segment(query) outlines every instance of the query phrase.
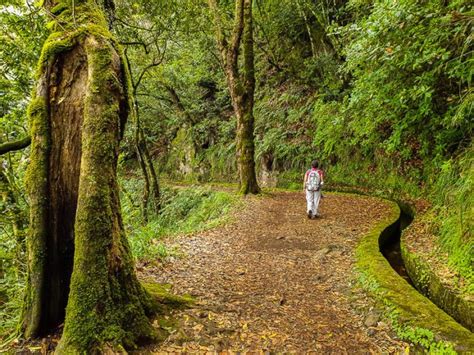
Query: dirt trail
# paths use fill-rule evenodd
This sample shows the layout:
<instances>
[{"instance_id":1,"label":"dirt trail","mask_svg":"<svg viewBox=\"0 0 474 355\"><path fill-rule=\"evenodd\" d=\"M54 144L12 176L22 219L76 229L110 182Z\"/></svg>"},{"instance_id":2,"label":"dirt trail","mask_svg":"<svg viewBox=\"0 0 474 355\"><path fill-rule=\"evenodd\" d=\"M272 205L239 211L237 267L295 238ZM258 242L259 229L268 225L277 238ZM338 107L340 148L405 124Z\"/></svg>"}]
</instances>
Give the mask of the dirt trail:
<instances>
[{"instance_id":1,"label":"dirt trail","mask_svg":"<svg viewBox=\"0 0 474 355\"><path fill-rule=\"evenodd\" d=\"M170 244L177 244L186 256L159 267L145 270L146 275L152 274L157 282L172 284L174 294L190 293L198 301L192 308L177 312L174 316L178 321L180 330L172 334L164 343L141 349L153 352L244 351L305 352L310 351L343 353L392 352L402 350L406 345L395 338L384 322L379 321L379 315L362 291L355 289L354 249L358 241L376 222L388 214L388 208L376 198L327 194L321 204L322 219L310 220L304 214L305 203L303 193L278 193L270 196L248 198L236 214L233 222L217 229L169 240Z\"/></svg>"}]
</instances>

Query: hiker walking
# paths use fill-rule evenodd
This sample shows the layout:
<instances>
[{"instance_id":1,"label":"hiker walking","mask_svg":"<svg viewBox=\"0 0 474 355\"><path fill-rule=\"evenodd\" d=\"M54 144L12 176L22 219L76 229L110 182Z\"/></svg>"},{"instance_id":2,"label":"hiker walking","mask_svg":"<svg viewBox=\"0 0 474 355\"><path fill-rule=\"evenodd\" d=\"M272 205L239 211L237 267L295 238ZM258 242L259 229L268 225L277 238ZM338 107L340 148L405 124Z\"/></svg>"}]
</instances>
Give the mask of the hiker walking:
<instances>
[{"instance_id":1,"label":"hiker walking","mask_svg":"<svg viewBox=\"0 0 474 355\"><path fill-rule=\"evenodd\" d=\"M319 204L321 196L321 187L324 183L323 178L323 171L319 168L319 164L317 160L313 160L311 164L311 168L305 173L304 180L304 190L306 194L307 206L307 212L308 218L312 219L320 216L318 209Z\"/></svg>"}]
</instances>

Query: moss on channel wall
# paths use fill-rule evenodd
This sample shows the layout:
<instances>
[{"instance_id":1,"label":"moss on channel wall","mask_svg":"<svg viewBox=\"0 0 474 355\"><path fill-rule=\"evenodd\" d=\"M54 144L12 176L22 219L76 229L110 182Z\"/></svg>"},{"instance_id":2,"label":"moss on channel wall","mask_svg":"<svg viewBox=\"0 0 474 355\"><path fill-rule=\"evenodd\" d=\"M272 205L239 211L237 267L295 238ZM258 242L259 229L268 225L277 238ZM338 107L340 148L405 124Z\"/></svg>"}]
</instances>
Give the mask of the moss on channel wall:
<instances>
[{"instance_id":1,"label":"moss on channel wall","mask_svg":"<svg viewBox=\"0 0 474 355\"><path fill-rule=\"evenodd\" d=\"M474 350L474 338L471 332L460 325L453 319L416 290L394 271L379 250L379 239L388 233L396 231L400 214L400 209L394 202L385 201L391 205L391 215L378 223L360 242L356 250L357 266L364 288L378 299L384 306L391 321L399 336L404 339L421 345L431 350L435 350L467 352Z\"/></svg>"}]
</instances>

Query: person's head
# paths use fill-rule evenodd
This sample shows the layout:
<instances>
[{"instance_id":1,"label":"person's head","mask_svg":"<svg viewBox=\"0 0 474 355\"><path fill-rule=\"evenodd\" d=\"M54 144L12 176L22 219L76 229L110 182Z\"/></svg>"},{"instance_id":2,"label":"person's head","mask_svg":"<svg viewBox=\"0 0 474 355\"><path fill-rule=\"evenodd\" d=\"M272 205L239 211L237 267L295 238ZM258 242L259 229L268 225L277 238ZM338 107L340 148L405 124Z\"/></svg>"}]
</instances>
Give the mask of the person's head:
<instances>
[{"instance_id":1,"label":"person's head","mask_svg":"<svg viewBox=\"0 0 474 355\"><path fill-rule=\"evenodd\" d=\"M311 164L311 167L316 169L317 168L319 167L319 164L317 160L313 160Z\"/></svg>"}]
</instances>

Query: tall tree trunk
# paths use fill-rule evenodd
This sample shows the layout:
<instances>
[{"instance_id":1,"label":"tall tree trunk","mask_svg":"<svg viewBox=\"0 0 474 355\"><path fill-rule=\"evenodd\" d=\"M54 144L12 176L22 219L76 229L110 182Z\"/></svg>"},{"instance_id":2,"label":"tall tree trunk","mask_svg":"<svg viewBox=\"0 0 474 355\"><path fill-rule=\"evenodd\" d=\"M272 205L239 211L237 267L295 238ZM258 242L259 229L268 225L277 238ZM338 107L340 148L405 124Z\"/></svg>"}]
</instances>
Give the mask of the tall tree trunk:
<instances>
[{"instance_id":1,"label":"tall tree trunk","mask_svg":"<svg viewBox=\"0 0 474 355\"><path fill-rule=\"evenodd\" d=\"M153 161L149 152L148 146L147 146L143 130L143 128L141 133L142 137L143 145L143 150L145 161L146 166L150 173L150 177L152 190L153 194L153 206L155 214L159 212L161 208L161 195L159 182L153 162Z\"/></svg>"},{"instance_id":2,"label":"tall tree trunk","mask_svg":"<svg viewBox=\"0 0 474 355\"><path fill-rule=\"evenodd\" d=\"M253 113L254 103L255 81L254 52L252 9L252 0L244 0L244 25L242 42L243 48L243 65L242 82L243 89L241 101L241 114L237 116L237 147L239 163L240 179L240 192L244 194L250 193L255 194L260 191L257 181L255 169L254 117Z\"/></svg>"},{"instance_id":3,"label":"tall tree trunk","mask_svg":"<svg viewBox=\"0 0 474 355\"><path fill-rule=\"evenodd\" d=\"M143 129L141 125L139 105L137 97L137 90L146 71L154 66L153 64L146 67L139 76L138 80L135 82L131 74L130 77L132 89L132 104L134 108L135 130L135 144L139 163L144 179L144 188L142 206L142 215L145 222L148 221L148 209L150 194L151 190L153 193L153 206L155 214L157 214L161 207L161 194L157 174L147 146ZM131 67L129 59L125 52L124 56L128 70L131 73Z\"/></svg>"},{"instance_id":4,"label":"tall tree trunk","mask_svg":"<svg viewBox=\"0 0 474 355\"><path fill-rule=\"evenodd\" d=\"M136 130L135 135L137 151L139 162L145 182L143 200L143 219L148 222L148 218L150 191L153 193L152 198L154 213L157 214L161 207L161 202L160 189L157 175L147 145L143 129L141 125L138 102L136 96L135 89L134 92L133 99L135 107Z\"/></svg>"},{"instance_id":5,"label":"tall tree trunk","mask_svg":"<svg viewBox=\"0 0 474 355\"><path fill-rule=\"evenodd\" d=\"M224 35L223 26L219 13L219 9L216 0L209 0L209 5L215 16L216 22L216 34L217 40L224 64L225 72L234 110L237 120L237 135L236 140L237 152L237 160L240 182L240 193L245 194L251 193L256 194L260 192L255 172L254 119L253 113L255 84L255 77L253 39L252 0L236 0L234 18L234 24L230 41L229 43ZM243 73L239 72L238 60L241 43L243 48Z\"/></svg>"},{"instance_id":6,"label":"tall tree trunk","mask_svg":"<svg viewBox=\"0 0 474 355\"><path fill-rule=\"evenodd\" d=\"M22 325L27 338L43 334L64 322L63 334L57 352L62 353L83 353L132 345L139 338L153 335L148 318L152 309L152 301L137 279L129 246L123 230L116 173L119 143L130 106L127 72L120 50L107 28L107 23L98 5L92 0L77 0L72 4L66 0L59 6L51 1L44 2L49 11L55 11L55 31L45 43L40 60L37 89L29 108L32 141L30 163L27 175L27 191L30 203L30 227L27 239L28 259L28 281Z\"/></svg>"},{"instance_id":7,"label":"tall tree trunk","mask_svg":"<svg viewBox=\"0 0 474 355\"><path fill-rule=\"evenodd\" d=\"M316 58L316 49L311 28L311 25L305 11L300 3L300 0L296 0L296 4L300 13L304 20L308 36L310 41L312 56Z\"/></svg>"},{"instance_id":8,"label":"tall tree trunk","mask_svg":"<svg viewBox=\"0 0 474 355\"><path fill-rule=\"evenodd\" d=\"M150 190L150 179L147 168L147 165L145 161L144 146L143 147L144 141L141 133L141 129L139 117L138 103L134 100L133 102L135 111L135 118L136 122L135 131L135 143L138 161L141 169L144 180L143 196L142 205L142 216L145 223L148 222L148 210Z\"/></svg>"}]
</instances>

